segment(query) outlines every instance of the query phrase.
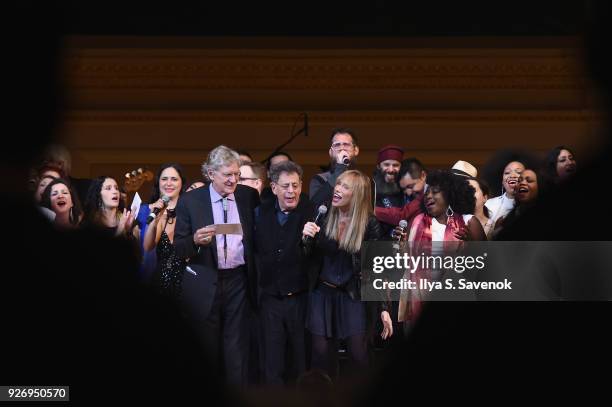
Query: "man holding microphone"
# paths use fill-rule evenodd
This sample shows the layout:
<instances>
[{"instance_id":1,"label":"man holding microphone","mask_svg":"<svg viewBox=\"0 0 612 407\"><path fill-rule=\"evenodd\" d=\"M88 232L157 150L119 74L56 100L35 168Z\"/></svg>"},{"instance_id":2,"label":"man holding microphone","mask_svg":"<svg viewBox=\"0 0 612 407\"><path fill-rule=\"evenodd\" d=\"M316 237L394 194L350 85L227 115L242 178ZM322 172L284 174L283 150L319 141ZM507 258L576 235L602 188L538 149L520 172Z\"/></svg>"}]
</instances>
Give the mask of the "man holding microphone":
<instances>
[{"instance_id":1,"label":"man holding microphone","mask_svg":"<svg viewBox=\"0 0 612 407\"><path fill-rule=\"evenodd\" d=\"M332 198L334 186L339 175L348 169L354 167L354 162L359 153L359 149L354 131L347 128L337 128L332 131L330 140L331 144L329 149L330 163L330 170L314 176L310 183L309 195L313 207L317 208L322 204L329 207Z\"/></svg>"}]
</instances>

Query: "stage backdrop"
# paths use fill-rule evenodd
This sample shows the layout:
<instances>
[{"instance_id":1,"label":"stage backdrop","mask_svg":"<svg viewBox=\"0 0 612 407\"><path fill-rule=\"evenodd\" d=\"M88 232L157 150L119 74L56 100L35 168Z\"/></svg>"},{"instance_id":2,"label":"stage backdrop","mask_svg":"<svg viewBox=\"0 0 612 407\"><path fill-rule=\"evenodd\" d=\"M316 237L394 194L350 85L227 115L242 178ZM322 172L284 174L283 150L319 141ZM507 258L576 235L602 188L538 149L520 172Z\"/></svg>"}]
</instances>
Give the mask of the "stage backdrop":
<instances>
[{"instance_id":1,"label":"stage backdrop","mask_svg":"<svg viewBox=\"0 0 612 407\"><path fill-rule=\"evenodd\" d=\"M174 161L185 165L189 178L199 177L199 166L210 149L220 144L250 151L255 160L261 160L304 124L300 114L307 112L310 126L308 137L301 135L285 149L305 168L306 190L309 178L328 162L329 134L334 127L352 127L358 135L360 148L359 167L370 174L376 162L376 152L382 145L391 143L405 146L406 157L415 156L430 167L447 167L460 158L481 167L497 149L519 147L541 154L558 143L572 146L583 156L598 145L596 135L601 119L594 109L596 96L582 67L579 41L573 37L501 38L477 37L451 38L267 38L111 37L67 37L64 58L66 107L60 129L65 144L73 153L73 172L78 178L105 174L121 177L130 169L145 166L153 170L162 162ZM145 184L142 195L147 196L151 186Z\"/></svg>"}]
</instances>

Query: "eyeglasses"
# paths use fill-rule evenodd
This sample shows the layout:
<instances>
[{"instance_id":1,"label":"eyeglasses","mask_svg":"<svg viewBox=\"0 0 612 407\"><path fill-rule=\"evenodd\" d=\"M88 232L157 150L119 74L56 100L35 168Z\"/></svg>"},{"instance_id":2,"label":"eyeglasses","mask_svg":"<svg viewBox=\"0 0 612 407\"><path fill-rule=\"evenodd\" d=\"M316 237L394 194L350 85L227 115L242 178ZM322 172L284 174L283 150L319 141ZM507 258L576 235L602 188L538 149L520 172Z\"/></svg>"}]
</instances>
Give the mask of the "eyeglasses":
<instances>
[{"instance_id":1,"label":"eyeglasses","mask_svg":"<svg viewBox=\"0 0 612 407\"><path fill-rule=\"evenodd\" d=\"M235 179L240 179L241 172L231 173L226 173L218 172L222 177L228 180L233 177L235 177Z\"/></svg>"},{"instance_id":2,"label":"eyeglasses","mask_svg":"<svg viewBox=\"0 0 612 407\"><path fill-rule=\"evenodd\" d=\"M353 143L343 142L336 142L331 145L331 148L337 151L343 149L349 149L353 147L354 145Z\"/></svg>"}]
</instances>

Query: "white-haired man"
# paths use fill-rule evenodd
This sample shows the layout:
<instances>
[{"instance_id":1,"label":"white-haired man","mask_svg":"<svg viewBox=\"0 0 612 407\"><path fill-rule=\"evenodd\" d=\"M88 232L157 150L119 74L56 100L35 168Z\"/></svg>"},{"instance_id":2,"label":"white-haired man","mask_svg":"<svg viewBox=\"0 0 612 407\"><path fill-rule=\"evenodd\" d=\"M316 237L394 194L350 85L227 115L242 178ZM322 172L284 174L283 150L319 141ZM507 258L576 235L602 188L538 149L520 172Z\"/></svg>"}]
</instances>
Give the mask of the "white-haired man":
<instances>
[{"instance_id":1,"label":"white-haired man","mask_svg":"<svg viewBox=\"0 0 612 407\"><path fill-rule=\"evenodd\" d=\"M248 339L246 319L250 305L248 301L256 298L256 281L253 256L253 233L254 209L259 203L259 196L255 189L238 184L240 173L240 158L236 152L225 146L218 146L209 153L207 160L202 167L202 173L211 180L210 184L184 195L179 201L176 208L177 216L174 244L178 255L189 260L183 279L183 300L192 319L213 355L222 358L227 381L232 384L244 384L247 377ZM215 224L241 224L243 234L217 234Z\"/></svg>"}]
</instances>

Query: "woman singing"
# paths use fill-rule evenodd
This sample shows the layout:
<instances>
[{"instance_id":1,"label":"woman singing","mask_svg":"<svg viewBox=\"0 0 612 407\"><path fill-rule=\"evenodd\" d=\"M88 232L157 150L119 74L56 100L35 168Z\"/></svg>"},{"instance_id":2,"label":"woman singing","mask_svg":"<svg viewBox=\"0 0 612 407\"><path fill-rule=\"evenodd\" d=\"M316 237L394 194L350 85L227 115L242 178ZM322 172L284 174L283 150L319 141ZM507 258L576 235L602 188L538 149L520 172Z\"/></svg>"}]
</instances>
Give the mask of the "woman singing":
<instances>
[{"instance_id":1,"label":"woman singing","mask_svg":"<svg viewBox=\"0 0 612 407\"><path fill-rule=\"evenodd\" d=\"M325 370L331 372L328 355L330 348L335 351L338 346L338 340L345 340L352 360L358 367L366 367L368 363L367 342L378 318L382 319L383 331L381 335L384 340L393 334L391 319L383 302L362 302L360 295L361 251L363 243L368 240L378 240L382 234L380 226L373 214L370 181L368 177L356 170L349 170L340 175L336 181L331 206L324 223L321 227L312 222L305 223L302 235L311 237L304 246L306 254L311 257L314 266L310 281L311 289L307 326L312 335L312 368Z\"/></svg>"},{"instance_id":2,"label":"woman singing","mask_svg":"<svg viewBox=\"0 0 612 407\"><path fill-rule=\"evenodd\" d=\"M162 294L175 298L180 297L182 273L185 269L185 260L177 257L173 244L176 214L174 210L185 185L185 179L181 166L177 164L163 164L157 175L150 207L160 209L160 212L148 226L144 234L143 247L145 252L156 249L156 270L153 283L161 290ZM166 207L159 198L165 195L170 199Z\"/></svg>"},{"instance_id":3,"label":"woman singing","mask_svg":"<svg viewBox=\"0 0 612 407\"><path fill-rule=\"evenodd\" d=\"M476 204L475 190L464 177L457 176L446 170L431 171L427 176L427 187L422 204L422 213L416 216L411 223L408 238L411 253L415 256L423 254L430 256L442 256L453 253L460 249L462 240L479 241L486 240L486 235L480 221L473 215ZM405 323L404 330L408 331L420 313L426 293L419 289L403 290L399 303L398 320ZM419 267L416 271L410 273L410 278L417 281L422 279L432 281L440 279L445 271L438 268Z\"/></svg>"}]
</instances>

